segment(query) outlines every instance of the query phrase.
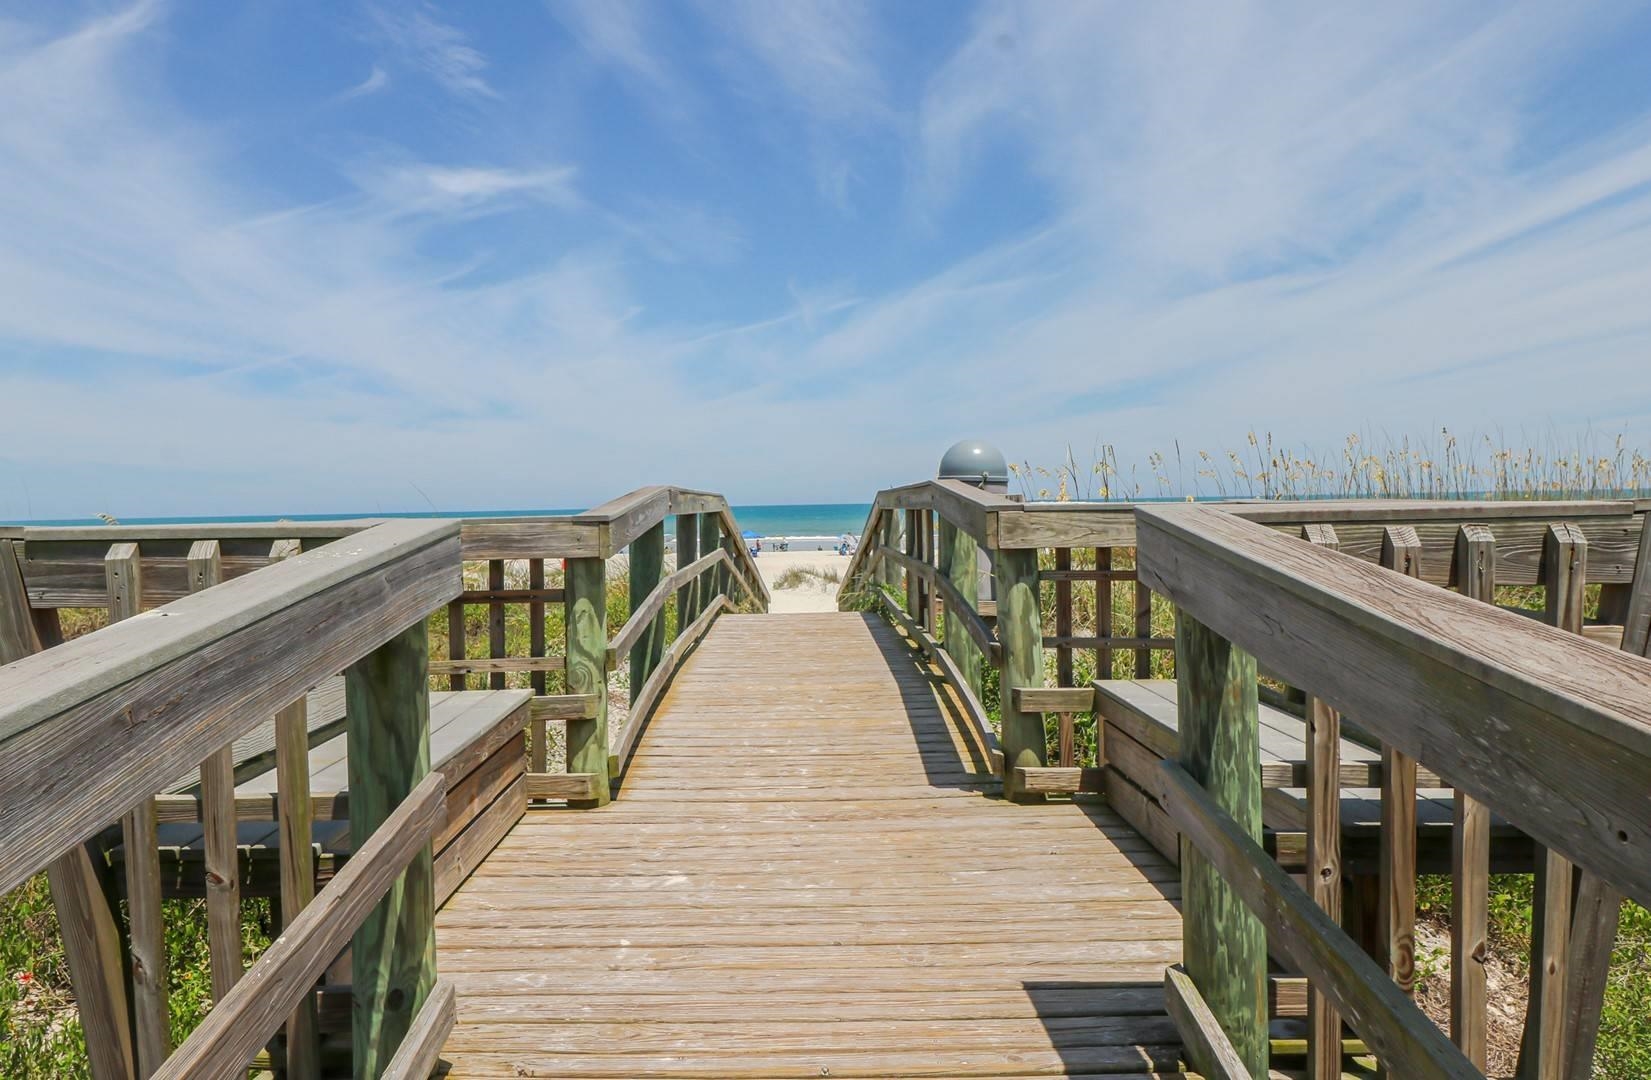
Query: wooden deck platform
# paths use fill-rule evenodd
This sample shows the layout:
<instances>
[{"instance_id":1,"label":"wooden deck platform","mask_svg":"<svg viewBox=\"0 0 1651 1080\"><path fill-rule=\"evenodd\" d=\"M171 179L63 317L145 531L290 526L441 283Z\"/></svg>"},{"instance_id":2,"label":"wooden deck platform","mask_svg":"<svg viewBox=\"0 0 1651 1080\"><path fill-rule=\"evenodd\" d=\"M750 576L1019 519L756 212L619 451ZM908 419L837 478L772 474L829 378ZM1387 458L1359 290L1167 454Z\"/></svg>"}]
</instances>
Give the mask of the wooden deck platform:
<instances>
[{"instance_id":1,"label":"wooden deck platform","mask_svg":"<svg viewBox=\"0 0 1651 1080\"><path fill-rule=\"evenodd\" d=\"M680 673L646 732L615 804L583 813L529 811L437 915L439 968L458 990L458 1020L442 1054L456 1077L813 1077L1146 1074L1175 1070L1181 1046L1163 1005L1164 968L1180 959L1179 874L1111 810L1092 804L1011 805L994 796L999 785L969 761L956 725L888 625L864 615L835 614L724 616Z\"/></svg>"}]
</instances>

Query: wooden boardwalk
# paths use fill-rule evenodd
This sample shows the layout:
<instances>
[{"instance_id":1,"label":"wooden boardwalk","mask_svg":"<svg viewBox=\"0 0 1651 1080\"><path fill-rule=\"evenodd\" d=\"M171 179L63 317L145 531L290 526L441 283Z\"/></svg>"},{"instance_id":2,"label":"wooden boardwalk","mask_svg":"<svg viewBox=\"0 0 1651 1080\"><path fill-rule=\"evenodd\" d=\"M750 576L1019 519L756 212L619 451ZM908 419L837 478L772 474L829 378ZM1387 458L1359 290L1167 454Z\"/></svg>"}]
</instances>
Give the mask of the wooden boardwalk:
<instances>
[{"instance_id":1,"label":"wooden boardwalk","mask_svg":"<svg viewBox=\"0 0 1651 1080\"><path fill-rule=\"evenodd\" d=\"M680 672L645 735L616 802L595 812L529 812L437 916L439 970L458 990L458 1021L442 1052L455 1077L819 1077L1145 1074L1175 1070L1180 1042L1163 1009L1163 972L1181 952L1178 873L1108 809L1091 805L1014 806L996 797L997 783L969 761L955 723L892 629L867 615L833 614L724 616Z\"/></svg>"}]
</instances>

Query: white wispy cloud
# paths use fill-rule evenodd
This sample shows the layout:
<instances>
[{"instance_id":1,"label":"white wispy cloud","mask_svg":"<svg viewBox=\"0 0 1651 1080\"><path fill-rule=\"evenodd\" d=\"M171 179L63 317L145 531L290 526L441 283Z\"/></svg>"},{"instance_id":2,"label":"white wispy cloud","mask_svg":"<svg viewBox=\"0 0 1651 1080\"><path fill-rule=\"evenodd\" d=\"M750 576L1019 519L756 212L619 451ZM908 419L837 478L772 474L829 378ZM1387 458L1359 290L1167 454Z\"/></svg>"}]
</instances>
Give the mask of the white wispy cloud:
<instances>
[{"instance_id":1,"label":"white wispy cloud","mask_svg":"<svg viewBox=\"0 0 1651 1080\"><path fill-rule=\"evenodd\" d=\"M441 19L433 5L419 0L396 5L369 4L367 10L379 35L400 61L430 78L456 96L473 99L496 98L497 94L483 75L488 66L487 58L472 45L462 31Z\"/></svg>"},{"instance_id":2,"label":"white wispy cloud","mask_svg":"<svg viewBox=\"0 0 1651 1080\"><path fill-rule=\"evenodd\" d=\"M363 81L339 95L338 100L343 101L373 95L386 88L389 84L389 76L384 68L375 64L368 75Z\"/></svg>"}]
</instances>

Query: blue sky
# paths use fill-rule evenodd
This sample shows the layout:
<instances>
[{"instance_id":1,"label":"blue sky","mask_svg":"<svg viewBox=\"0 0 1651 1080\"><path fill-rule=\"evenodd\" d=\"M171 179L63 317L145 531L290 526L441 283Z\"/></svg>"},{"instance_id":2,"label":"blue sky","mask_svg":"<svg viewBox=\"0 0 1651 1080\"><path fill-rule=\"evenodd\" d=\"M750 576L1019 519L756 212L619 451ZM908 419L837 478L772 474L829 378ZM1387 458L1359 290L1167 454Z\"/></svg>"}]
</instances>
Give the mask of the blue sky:
<instances>
[{"instance_id":1,"label":"blue sky","mask_svg":"<svg viewBox=\"0 0 1651 1080\"><path fill-rule=\"evenodd\" d=\"M1252 427L1292 444L1336 447L1349 431L1527 433L1546 442L1592 429L1647 445L1651 396L1651 6L1625 3L1165 4L683 0L673 3L157 3L0 5L0 517L407 510L585 505L649 481L721 488L739 502L865 500L877 487L925 476L951 440L979 435L1034 463L1114 442L1126 460L1154 448L1239 446Z\"/></svg>"}]
</instances>

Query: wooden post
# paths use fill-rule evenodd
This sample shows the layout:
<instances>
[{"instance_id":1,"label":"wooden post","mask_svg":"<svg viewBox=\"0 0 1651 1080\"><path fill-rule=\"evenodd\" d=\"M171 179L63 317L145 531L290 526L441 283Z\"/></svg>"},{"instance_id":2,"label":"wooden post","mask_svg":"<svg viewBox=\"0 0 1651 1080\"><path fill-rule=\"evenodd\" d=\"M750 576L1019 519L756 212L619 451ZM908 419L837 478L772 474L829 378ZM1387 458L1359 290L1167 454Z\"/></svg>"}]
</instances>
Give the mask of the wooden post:
<instances>
[{"instance_id":1,"label":"wooden post","mask_svg":"<svg viewBox=\"0 0 1651 1080\"><path fill-rule=\"evenodd\" d=\"M1180 745L1179 762L1257 844L1262 834L1258 704L1255 660L1184 612L1176 612L1176 660ZM1187 971L1253 1077L1268 1075L1269 1058L1265 931L1261 923L1191 843L1181 843L1184 955ZM1194 1062L1206 1074L1213 1063Z\"/></svg>"},{"instance_id":2,"label":"wooden post","mask_svg":"<svg viewBox=\"0 0 1651 1080\"><path fill-rule=\"evenodd\" d=\"M726 590L723 567L717 566L701 575L697 583L700 590L696 612L702 612L715 601L716 596ZM721 529L719 515L714 513L700 514L699 537L699 557L711 554L721 545Z\"/></svg>"},{"instance_id":3,"label":"wooden post","mask_svg":"<svg viewBox=\"0 0 1651 1080\"><path fill-rule=\"evenodd\" d=\"M701 553L698 545L699 519L695 514L677 514L675 518L676 552L675 567L681 569L690 565L698 559ZM677 589L677 609L676 626L678 635L691 624L697 615L696 603L698 595L696 583L691 580Z\"/></svg>"},{"instance_id":4,"label":"wooden post","mask_svg":"<svg viewBox=\"0 0 1651 1080\"><path fill-rule=\"evenodd\" d=\"M978 608L979 574L977 545L971 537L941 516L939 523L939 556L941 569L965 601L972 607ZM947 606L945 620L944 647L957 663L972 693L979 699L983 688L982 656L979 647L964 627L959 616Z\"/></svg>"},{"instance_id":5,"label":"wooden post","mask_svg":"<svg viewBox=\"0 0 1651 1080\"><path fill-rule=\"evenodd\" d=\"M428 668L426 625L420 620L346 670L346 710L351 839L357 851L430 771ZM427 844L358 929L352 940L353 1038L354 1076L360 1080L376 1080L395 1053L435 982L434 882L432 854Z\"/></svg>"},{"instance_id":6,"label":"wooden post","mask_svg":"<svg viewBox=\"0 0 1651 1080\"><path fill-rule=\"evenodd\" d=\"M1000 683L1001 746L1004 757L1004 796L1016 802L1042 802L1044 796L1021 791L1015 779L1017 769L1043 767L1048 763L1043 713L1021 711L1015 707L1014 688L1040 688L1043 684L1042 630L1039 600L1037 553L1035 549L1010 549L993 552L994 581L997 600L997 631L1004 651Z\"/></svg>"},{"instance_id":7,"label":"wooden post","mask_svg":"<svg viewBox=\"0 0 1651 1080\"><path fill-rule=\"evenodd\" d=\"M204 858L204 877L207 902L209 961L213 1000L218 1003L232 989L242 973L241 922L236 813L234 803L234 758L232 745L227 744L210 754L200 768ZM221 550L218 540L194 541L187 557L188 582L191 592L206 590L221 581Z\"/></svg>"},{"instance_id":8,"label":"wooden post","mask_svg":"<svg viewBox=\"0 0 1651 1080\"><path fill-rule=\"evenodd\" d=\"M530 722L530 770L536 773L546 772L548 752L546 719L536 716ZM546 608L542 601L529 602L530 640L529 653L532 658L545 657L547 645L545 620ZM544 559L529 559L529 588L536 591L545 589ZM535 695L545 695L547 691L547 673L543 671L530 673L530 684Z\"/></svg>"},{"instance_id":9,"label":"wooden post","mask_svg":"<svg viewBox=\"0 0 1651 1080\"><path fill-rule=\"evenodd\" d=\"M1574 872L1570 861L1554 850L1537 845L1535 849L1530 993L1518 1069L1520 1080L1558 1080L1565 1075L1565 1006ZM1574 524L1563 523L1550 525L1545 534L1541 566L1545 592L1545 618L1550 624L1573 633L1582 632L1588 540Z\"/></svg>"},{"instance_id":10,"label":"wooden post","mask_svg":"<svg viewBox=\"0 0 1651 1080\"><path fill-rule=\"evenodd\" d=\"M278 802L280 926L289 928L314 899L315 889L307 702L302 696L274 715ZM289 1080L318 1080L321 1074L318 1017L314 995L306 996L289 1016L286 1027L286 1075ZM297 553L295 546L277 544L272 549L271 558L285 558Z\"/></svg>"},{"instance_id":11,"label":"wooden post","mask_svg":"<svg viewBox=\"0 0 1651 1080\"><path fill-rule=\"evenodd\" d=\"M1564 1038L1568 1063L1566 1076L1585 1076L1592 1068L1610 963L1619 930L1623 895L1586 870L1579 870L1573 908ZM1632 581L1601 587L1600 618L1625 626L1621 648L1633 655L1645 656L1651 635L1651 529L1642 528Z\"/></svg>"},{"instance_id":12,"label":"wooden post","mask_svg":"<svg viewBox=\"0 0 1651 1080\"><path fill-rule=\"evenodd\" d=\"M462 660L467 658L467 636L465 624L465 602L461 599L454 599L447 605L448 623L448 659L453 660ZM449 691L463 691L466 687L467 677L461 673L451 673L449 677Z\"/></svg>"},{"instance_id":13,"label":"wooden post","mask_svg":"<svg viewBox=\"0 0 1651 1080\"><path fill-rule=\"evenodd\" d=\"M1382 958L1394 982L1408 995L1414 992L1414 943L1415 937L1417 760L1398 749L1384 744L1380 842L1381 892L1379 902L1379 921L1382 928ZM1421 544L1414 527L1401 526L1384 528L1381 560L1383 566L1410 577L1421 578Z\"/></svg>"},{"instance_id":14,"label":"wooden post","mask_svg":"<svg viewBox=\"0 0 1651 1080\"><path fill-rule=\"evenodd\" d=\"M1310 813L1307 835L1306 875L1308 892L1331 919L1340 922L1342 903L1340 785L1340 714L1317 697L1309 696L1305 704L1308 733L1308 798ZM1340 1080L1342 1073L1342 1022L1339 1012L1319 987L1312 987L1308 1002L1308 1080ZM1305 525L1304 538L1316 546L1339 551L1339 539L1331 524Z\"/></svg>"},{"instance_id":15,"label":"wooden post","mask_svg":"<svg viewBox=\"0 0 1651 1080\"><path fill-rule=\"evenodd\" d=\"M908 611L916 625L928 629L925 622L926 607L925 592L925 582L919 575L911 574L908 583ZM919 562L923 561L923 540L925 521L925 512L921 510L908 511L908 554Z\"/></svg>"},{"instance_id":16,"label":"wooden post","mask_svg":"<svg viewBox=\"0 0 1651 1080\"><path fill-rule=\"evenodd\" d=\"M130 1080L136 1069L118 929L86 847L78 843L48 865L48 880L60 928L80 1022L85 1034L91 1074L94 1080Z\"/></svg>"},{"instance_id":17,"label":"wooden post","mask_svg":"<svg viewBox=\"0 0 1651 1080\"><path fill-rule=\"evenodd\" d=\"M93 1080L129 1080L135 1070L119 931L86 847L78 843L50 863L46 874L60 928L77 1009L87 1042L90 1069ZM31 610L14 540L0 540L0 663L10 663L44 648Z\"/></svg>"},{"instance_id":18,"label":"wooden post","mask_svg":"<svg viewBox=\"0 0 1651 1080\"><path fill-rule=\"evenodd\" d=\"M1150 590L1138 577L1135 583L1134 635L1143 640L1152 637L1151 613L1152 609L1151 601L1152 595ZM1140 679L1149 679L1152 674L1151 666L1152 650L1143 644L1135 651L1135 678Z\"/></svg>"},{"instance_id":19,"label":"wooden post","mask_svg":"<svg viewBox=\"0 0 1651 1080\"><path fill-rule=\"evenodd\" d=\"M1454 1043L1482 1072L1487 1066L1487 989L1485 964L1488 954L1488 887L1491 813L1484 803L1457 788L1454 793L1452 844L1451 1032ZM1489 527L1469 524L1459 528L1454 555L1454 577L1460 593L1486 603L1495 603L1496 543Z\"/></svg>"},{"instance_id":20,"label":"wooden post","mask_svg":"<svg viewBox=\"0 0 1651 1080\"><path fill-rule=\"evenodd\" d=\"M0 540L0 664L7 664L41 650L43 646L34 622L14 540Z\"/></svg>"},{"instance_id":21,"label":"wooden post","mask_svg":"<svg viewBox=\"0 0 1651 1080\"><path fill-rule=\"evenodd\" d=\"M122 818L122 837L127 888L133 1019L137 1054L137 1075L141 1080L157 1070L170 1052L170 1037L162 895L158 854L157 819L153 797L145 797ZM139 548L135 543L112 544L105 558L110 623L132 617L141 611L142 583Z\"/></svg>"},{"instance_id":22,"label":"wooden post","mask_svg":"<svg viewBox=\"0 0 1651 1080\"><path fill-rule=\"evenodd\" d=\"M587 809L610 802L606 651L607 637L605 561L600 558L567 559L565 580L566 674L569 693L595 695L596 701L595 718L567 721L567 772L593 774L593 799L573 801L569 805Z\"/></svg>"},{"instance_id":23,"label":"wooden post","mask_svg":"<svg viewBox=\"0 0 1651 1080\"><path fill-rule=\"evenodd\" d=\"M495 598L488 602L489 656L496 659L505 657L506 651L505 604ZM488 590L496 592L505 588L505 563L501 558L488 561ZM506 688L506 676L504 672L491 672L489 676L489 689L502 689Z\"/></svg>"},{"instance_id":24,"label":"wooden post","mask_svg":"<svg viewBox=\"0 0 1651 1080\"><path fill-rule=\"evenodd\" d=\"M1055 581L1055 634L1059 637L1069 637L1072 633L1072 581L1063 577ZM1064 643L1056 647L1056 681L1058 686L1068 687L1073 685L1073 651L1070 645ZM1071 570L1071 549L1062 547L1054 551L1054 566L1057 571ZM1060 763L1064 767L1070 764L1064 760Z\"/></svg>"},{"instance_id":25,"label":"wooden post","mask_svg":"<svg viewBox=\"0 0 1651 1080\"><path fill-rule=\"evenodd\" d=\"M891 549L895 547L897 530L896 511L890 509L880 510L880 519L874 534L874 541L880 545ZM896 573L888 562L880 559L877 563L875 580L882 585L886 585L892 588L896 582Z\"/></svg>"},{"instance_id":26,"label":"wooden post","mask_svg":"<svg viewBox=\"0 0 1651 1080\"><path fill-rule=\"evenodd\" d=\"M1098 639L1109 639L1114 633L1113 606L1113 588L1110 576L1113 564L1111 548L1099 547L1095 549L1095 564L1098 572L1103 575L1096 581L1096 607L1095 632ZM1097 679L1113 679L1113 650L1106 646L1098 646L1095 655Z\"/></svg>"},{"instance_id":27,"label":"wooden post","mask_svg":"<svg viewBox=\"0 0 1651 1080\"><path fill-rule=\"evenodd\" d=\"M629 582L630 608L634 612L657 586L663 575L664 526L662 521L632 540L629 549ZM660 661L664 644L662 620L656 617L630 650L629 700L634 703L641 689Z\"/></svg>"}]
</instances>

